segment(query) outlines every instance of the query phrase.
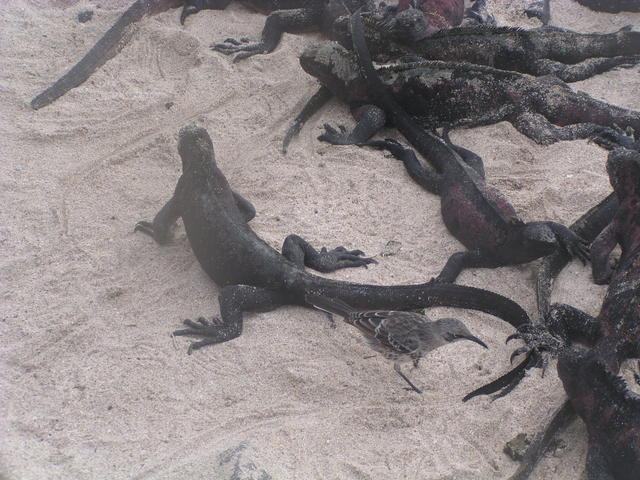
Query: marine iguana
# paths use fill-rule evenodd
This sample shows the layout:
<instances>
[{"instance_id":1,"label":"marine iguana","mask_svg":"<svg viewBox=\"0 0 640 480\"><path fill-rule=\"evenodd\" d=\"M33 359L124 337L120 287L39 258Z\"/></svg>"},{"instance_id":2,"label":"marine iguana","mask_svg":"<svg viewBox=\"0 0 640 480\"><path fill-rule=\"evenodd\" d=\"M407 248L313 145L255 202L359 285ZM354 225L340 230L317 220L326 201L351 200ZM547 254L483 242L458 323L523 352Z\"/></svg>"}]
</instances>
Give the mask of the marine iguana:
<instances>
[{"instance_id":1,"label":"marine iguana","mask_svg":"<svg viewBox=\"0 0 640 480\"><path fill-rule=\"evenodd\" d=\"M48 105L72 89L80 85L88 79L90 75L118 53L127 43L132 34L136 22L145 16L154 14L178 7L186 3L182 0L136 0L119 18L116 22L98 41L83 58L53 84L35 97L31 102L32 108L36 110Z\"/></svg>"},{"instance_id":2,"label":"marine iguana","mask_svg":"<svg viewBox=\"0 0 640 480\"><path fill-rule=\"evenodd\" d=\"M440 30L461 24L465 14L472 18L475 22L490 22L490 16L483 10L484 0L476 0L477 5L464 11L464 0L402 0L396 5L376 9L370 0L271 0L267 2L263 0L243 0L261 13L269 14L261 35L261 42L249 43L247 39L237 39L229 38L221 43L213 43L210 49L229 55L235 53L234 62L259 54L270 53L276 48L284 32L319 30L331 38L336 31L334 25L339 18L347 19L350 13L362 7L370 12L372 18L385 25L389 34L409 38L414 41L422 39ZM197 7L191 7L189 13L198 11ZM223 0L229 4L232 0Z\"/></svg>"},{"instance_id":3,"label":"marine iguana","mask_svg":"<svg viewBox=\"0 0 640 480\"><path fill-rule=\"evenodd\" d=\"M622 108L595 99L583 92L575 92L565 83L553 76L535 77L524 74L464 63L426 61L417 63L402 64L378 69L385 84L391 88L397 102L425 128L432 129L442 126L461 126L470 127L508 121L519 131L539 144L550 144L556 141L590 137L616 125L638 129L640 125L640 112ZM386 123L384 111L374 106L358 67L355 55L335 42L325 42L308 47L302 54L300 62L305 71L319 80L323 86L350 106L359 124L348 134L343 127L340 133L328 125L320 139L333 144L357 144L366 141ZM307 107L295 120L285 138L288 143L294 134L314 111Z\"/></svg>"},{"instance_id":4,"label":"marine iguana","mask_svg":"<svg viewBox=\"0 0 640 480\"><path fill-rule=\"evenodd\" d=\"M128 42L134 31L135 24L145 16L160 13L173 8L183 7L179 21L183 24L188 16L202 10L224 10L233 0L136 0L118 19L114 25L105 33L83 58L51 86L36 96L31 102L32 108L36 110L48 105L69 91L85 82L91 74L116 55ZM322 23L324 28L328 30L334 19L348 11L347 5L360 7L369 0L239 0L244 4L265 14L273 12L268 18L263 33L263 44L236 46L233 40L228 39L228 49L223 53L233 53L231 49L247 50L240 59L259 53L267 53L276 47L283 31L300 26L307 26Z\"/></svg>"},{"instance_id":5,"label":"marine iguana","mask_svg":"<svg viewBox=\"0 0 640 480\"><path fill-rule=\"evenodd\" d=\"M396 286L378 286L337 281L312 275L304 271L304 265L316 268L324 263L333 268L351 266L352 262L364 263L357 252L346 252L342 249L317 253L305 242L298 240L284 245L282 255L257 236L247 223L254 211L244 199L233 192L222 172L216 167L212 142L206 130L189 124L179 132L178 150L182 159L183 171L173 196L151 222L139 221L135 228L149 235L159 243L167 243L172 225L182 217L190 244L202 267L212 280L221 287L219 298L221 320L184 321L188 328L176 331L175 335L196 335L204 338L190 345L189 352L207 345L230 341L242 333L243 311L268 311L283 305L307 305L305 295L319 295L344 301L358 309L400 310L440 305L476 309L495 315L517 328L530 323L527 313L516 303L500 295L481 289L452 285L421 284Z\"/></svg>"},{"instance_id":6,"label":"marine iguana","mask_svg":"<svg viewBox=\"0 0 640 480\"><path fill-rule=\"evenodd\" d=\"M239 39L227 38L224 42L211 44L210 49L227 55L237 54L234 58L234 62L245 59L257 54L264 54L272 52L278 45L283 33L287 32L310 31L317 30L330 34L334 22L337 18L361 7L372 8L369 0L243 0L252 8L262 13L268 14L261 36L261 41L256 43L248 43L247 39ZM222 0L226 3L223 8L232 0ZM190 12L197 12L197 8L193 7Z\"/></svg>"},{"instance_id":7,"label":"marine iguana","mask_svg":"<svg viewBox=\"0 0 640 480\"><path fill-rule=\"evenodd\" d=\"M382 59L410 56L431 60L465 62L538 76L553 74L565 82L579 81L615 68L632 66L640 62L640 33L627 26L613 33L582 33L551 27L531 29L527 30L515 27L503 27L479 25L442 30L425 39L413 40L409 35L401 35L403 29L394 24L391 30L387 27L387 23L374 16L363 17L365 35L370 51L375 58ZM343 17L335 23L334 38L346 48L352 48L347 18Z\"/></svg>"},{"instance_id":8,"label":"marine iguana","mask_svg":"<svg viewBox=\"0 0 640 480\"><path fill-rule=\"evenodd\" d=\"M623 11L636 12L640 12L640 0L575 0L580 4L587 7L592 10L611 13L619 13Z\"/></svg>"},{"instance_id":9,"label":"marine iguana","mask_svg":"<svg viewBox=\"0 0 640 480\"><path fill-rule=\"evenodd\" d=\"M435 171L423 167L412 150L392 140L367 142L362 144L386 149L403 162L413 179L430 192L440 195L443 220L448 229L470 251L453 254L435 281L443 283L453 283L463 268L494 267L524 263L548 255L561 248L584 261L588 260L588 250L583 241L566 227L554 222L535 222L525 223L519 219L514 209L499 191L485 183L481 158L468 150L453 146L432 134L424 131L393 97L379 79L371 61L364 36L359 14L353 14L352 19L353 40L359 63L369 89L369 97L375 99L376 104L382 106L399 130L433 167Z\"/></svg>"},{"instance_id":10,"label":"marine iguana","mask_svg":"<svg viewBox=\"0 0 640 480\"><path fill-rule=\"evenodd\" d=\"M548 328L561 345L555 347L558 352L558 373L569 398L570 406L585 422L589 437L587 460L587 475L590 480L635 480L640 469L640 397L628 391L622 378L618 376L621 364L626 358L640 358L640 151L618 147L610 153L607 162L607 170L619 204L613 221L598 237L592 249L594 277L603 280L610 276L610 283L599 314L596 318L568 305L554 304L546 317ZM511 480L524 480L533 469L537 456L530 455ZM606 268L602 272L602 266L609 265L609 257L615 243L621 245L622 253L615 269ZM548 441L558 426L558 421L546 430L544 437ZM542 341L550 344L549 335L544 335ZM567 415L568 407L563 407L565 419L571 419ZM541 449L539 442L534 448Z\"/></svg>"}]
</instances>

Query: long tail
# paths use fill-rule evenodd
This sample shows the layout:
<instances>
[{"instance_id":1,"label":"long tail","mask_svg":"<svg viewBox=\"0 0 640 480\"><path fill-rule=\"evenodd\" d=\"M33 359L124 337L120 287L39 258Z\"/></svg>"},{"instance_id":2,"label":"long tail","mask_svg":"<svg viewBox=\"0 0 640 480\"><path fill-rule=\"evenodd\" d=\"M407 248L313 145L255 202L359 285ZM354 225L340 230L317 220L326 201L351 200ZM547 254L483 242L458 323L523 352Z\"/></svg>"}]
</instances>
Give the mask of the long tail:
<instances>
[{"instance_id":1,"label":"long tail","mask_svg":"<svg viewBox=\"0 0 640 480\"><path fill-rule=\"evenodd\" d=\"M78 63L74 66L51 86L35 97L31 102L32 108L36 110L48 105L69 91L85 82L93 72L99 68L118 53L128 42L133 32L133 25L147 14L160 12L179 5L182 1L172 0L136 0L121 16L116 22Z\"/></svg>"},{"instance_id":2,"label":"long tail","mask_svg":"<svg viewBox=\"0 0 640 480\"><path fill-rule=\"evenodd\" d=\"M312 305L316 308L325 312L339 315L345 318L351 313L357 310L341 300L317 295L308 294L305 297L306 302Z\"/></svg>"},{"instance_id":3,"label":"long tail","mask_svg":"<svg viewBox=\"0 0 640 480\"><path fill-rule=\"evenodd\" d=\"M372 97L392 118L397 128L414 147L439 171L443 171L446 166L446 160L452 156L451 150L442 139L421 129L415 122L404 110L390 93L380 79L374 67L366 42L360 11L359 9L351 16L350 21L352 40L362 74L366 81Z\"/></svg>"}]
</instances>

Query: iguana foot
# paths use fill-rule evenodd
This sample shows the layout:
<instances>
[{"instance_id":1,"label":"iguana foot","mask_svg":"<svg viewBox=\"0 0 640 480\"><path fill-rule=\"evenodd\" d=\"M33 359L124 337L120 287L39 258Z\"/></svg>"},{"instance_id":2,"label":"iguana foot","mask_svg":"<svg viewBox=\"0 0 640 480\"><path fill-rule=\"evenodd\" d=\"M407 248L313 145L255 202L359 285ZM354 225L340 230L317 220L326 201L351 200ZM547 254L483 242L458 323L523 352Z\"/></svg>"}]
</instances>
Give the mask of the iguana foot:
<instances>
[{"instance_id":1,"label":"iguana foot","mask_svg":"<svg viewBox=\"0 0 640 480\"><path fill-rule=\"evenodd\" d=\"M514 339L518 339L524 341L525 345L514 350L510 357L510 363L512 363L516 357L525 353L534 352L539 360L535 366L543 368L543 377L548 364L548 359L549 355L557 355L564 342L555 336L543 325L537 325L529 324L520 327L516 333L508 336L505 343L507 343Z\"/></svg>"},{"instance_id":2,"label":"iguana foot","mask_svg":"<svg viewBox=\"0 0 640 480\"><path fill-rule=\"evenodd\" d=\"M350 136L347 132L346 127L342 125L338 125L339 131L330 125L325 123L323 126L326 131L319 136L318 135L318 140L326 142L335 145L353 145L354 143Z\"/></svg>"},{"instance_id":3,"label":"iguana foot","mask_svg":"<svg viewBox=\"0 0 640 480\"><path fill-rule=\"evenodd\" d=\"M541 21L543 25L547 25L550 20L550 13L549 8L547 4L548 0L536 0L530 4L528 8L525 9L525 14L530 18L537 18Z\"/></svg>"},{"instance_id":4,"label":"iguana foot","mask_svg":"<svg viewBox=\"0 0 640 480\"><path fill-rule=\"evenodd\" d=\"M234 63L257 54L261 54L268 53L268 50L264 43L260 43L248 44L249 40L246 38L241 38L239 41L232 38L228 38L222 43L211 44L210 48L215 51L228 55L237 53L233 60Z\"/></svg>"},{"instance_id":5,"label":"iguana foot","mask_svg":"<svg viewBox=\"0 0 640 480\"><path fill-rule=\"evenodd\" d=\"M201 340L196 342L192 342L189 347L187 353L190 355L193 351L208 345L225 342L237 336L232 335L224 325L220 318L214 316L210 321L203 317L199 317L196 322L189 319L184 320L183 323L190 328L173 331L172 335L179 336L192 335L206 337Z\"/></svg>"},{"instance_id":6,"label":"iguana foot","mask_svg":"<svg viewBox=\"0 0 640 480\"><path fill-rule=\"evenodd\" d=\"M377 264L378 262L372 258L363 257L364 253L360 250L348 250L342 246L339 246L329 252L324 246L314 258L309 259L308 265L312 268L318 271L327 273L344 268L352 268L364 266L366 269L368 264Z\"/></svg>"},{"instance_id":7,"label":"iguana foot","mask_svg":"<svg viewBox=\"0 0 640 480\"><path fill-rule=\"evenodd\" d=\"M594 143L608 150L613 150L617 148L622 147L629 149L640 149L640 141L636 141L634 130L630 127L624 130L615 124L613 128L609 128L600 132L591 139Z\"/></svg>"},{"instance_id":8,"label":"iguana foot","mask_svg":"<svg viewBox=\"0 0 640 480\"><path fill-rule=\"evenodd\" d=\"M139 231L149 236L155 240L157 244L163 245L168 243L170 239L170 230L162 228L157 229L153 222L143 221L139 221L135 226L134 233Z\"/></svg>"},{"instance_id":9,"label":"iguana foot","mask_svg":"<svg viewBox=\"0 0 640 480\"><path fill-rule=\"evenodd\" d=\"M575 234L573 237L566 237L561 235L559 238L559 242L572 258L578 258L584 265L588 262L590 258L589 251L589 243Z\"/></svg>"},{"instance_id":10,"label":"iguana foot","mask_svg":"<svg viewBox=\"0 0 640 480\"><path fill-rule=\"evenodd\" d=\"M152 222L144 221L140 221L138 222L137 222L134 228L134 232L138 232L139 231L148 235L155 239L155 234Z\"/></svg>"}]
</instances>

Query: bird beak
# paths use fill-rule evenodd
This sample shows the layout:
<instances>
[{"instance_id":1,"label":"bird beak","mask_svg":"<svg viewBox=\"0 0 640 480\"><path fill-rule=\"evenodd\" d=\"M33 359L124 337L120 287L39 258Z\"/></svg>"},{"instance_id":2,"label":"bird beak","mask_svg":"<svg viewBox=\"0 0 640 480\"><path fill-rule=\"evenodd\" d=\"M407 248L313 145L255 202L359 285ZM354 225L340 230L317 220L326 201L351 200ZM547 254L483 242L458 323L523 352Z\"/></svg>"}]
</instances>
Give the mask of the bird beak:
<instances>
[{"instance_id":1,"label":"bird beak","mask_svg":"<svg viewBox=\"0 0 640 480\"><path fill-rule=\"evenodd\" d=\"M478 344L482 346L487 349L488 349L488 346L482 341L478 338L472 335L460 335L459 338L469 340Z\"/></svg>"}]
</instances>

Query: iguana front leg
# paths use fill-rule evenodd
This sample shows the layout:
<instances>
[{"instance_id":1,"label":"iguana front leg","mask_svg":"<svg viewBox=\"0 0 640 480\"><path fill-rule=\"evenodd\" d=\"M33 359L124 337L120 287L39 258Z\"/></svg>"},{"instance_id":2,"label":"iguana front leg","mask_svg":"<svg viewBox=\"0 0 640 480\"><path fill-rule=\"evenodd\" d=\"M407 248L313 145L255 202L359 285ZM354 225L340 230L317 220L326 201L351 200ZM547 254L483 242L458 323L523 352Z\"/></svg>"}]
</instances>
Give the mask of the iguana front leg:
<instances>
[{"instance_id":1,"label":"iguana front leg","mask_svg":"<svg viewBox=\"0 0 640 480\"><path fill-rule=\"evenodd\" d=\"M236 192L232 190L232 193L234 197L236 204L243 215L246 222L251 221L255 217L256 213L256 209L250 201L246 199Z\"/></svg>"},{"instance_id":2,"label":"iguana front leg","mask_svg":"<svg viewBox=\"0 0 640 480\"><path fill-rule=\"evenodd\" d=\"M296 235L289 235L285 240L282 247L282 255L289 260L301 268L308 267L321 272L331 272L339 269L366 266L373 263L378 263L375 259L363 257L364 252L357 250L348 250L341 246L329 251L323 247L319 252L312 247L307 241Z\"/></svg>"},{"instance_id":3,"label":"iguana front leg","mask_svg":"<svg viewBox=\"0 0 640 480\"><path fill-rule=\"evenodd\" d=\"M589 138L607 132L610 128L592 123L579 123L567 125L562 127L552 124L546 117L541 114L528 111L518 114L511 123L521 133L525 135L541 145L549 145L558 141L565 140L572 140L584 138Z\"/></svg>"},{"instance_id":4,"label":"iguana front leg","mask_svg":"<svg viewBox=\"0 0 640 480\"><path fill-rule=\"evenodd\" d=\"M532 73L537 76L553 74L563 81L569 83L584 80L598 74L617 68L629 68L634 66L640 62L640 56L634 55L632 56L622 56L598 58L593 58L580 62L576 64L568 65L561 62L545 59L536 60L533 65Z\"/></svg>"},{"instance_id":5,"label":"iguana front leg","mask_svg":"<svg viewBox=\"0 0 640 480\"><path fill-rule=\"evenodd\" d=\"M581 260L583 264L589 261L589 245L573 231L564 225L553 222L531 222L527 225L537 224L544 225L552 231L559 245L573 258L577 258Z\"/></svg>"},{"instance_id":6,"label":"iguana front leg","mask_svg":"<svg viewBox=\"0 0 640 480\"><path fill-rule=\"evenodd\" d=\"M172 335L181 336L187 335L203 337L201 341L194 342L189 346L188 354L207 345L222 343L236 338L241 335L243 327L243 312L254 311L267 312L292 301L284 293L247 285L231 285L223 288L219 295L220 313L220 318L215 317L211 320L207 320L201 317L195 322L187 319L183 322L188 328L174 331Z\"/></svg>"},{"instance_id":7,"label":"iguana front leg","mask_svg":"<svg viewBox=\"0 0 640 480\"><path fill-rule=\"evenodd\" d=\"M140 221L135 225L134 232L140 231L152 237L158 244L162 245L167 244L171 237L171 228L182 214L182 208L178 198L174 195L161 209L154 218L152 222L144 221Z\"/></svg>"},{"instance_id":8,"label":"iguana front leg","mask_svg":"<svg viewBox=\"0 0 640 480\"><path fill-rule=\"evenodd\" d=\"M374 105L366 105L353 110L353 115L357 123L351 132L347 133L346 129L343 125L338 125L339 131L328 124L324 124L325 132L318 137L319 140L336 145L352 145L363 144L379 131L386 124L386 116L384 110Z\"/></svg>"},{"instance_id":9,"label":"iguana front leg","mask_svg":"<svg viewBox=\"0 0 640 480\"><path fill-rule=\"evenodd\" d=\"M257 43L247 44L243 40L227 39L222 43L217 43L211 44L210 48L215 51L228 55L238 53L233 60L235 62L245 59L257 54L263 54L272 52L278 45L284 32L300 30L307 30L319 24L320 16L320 10L315 8L297 8L299 9L281 10L277 10L269 14L262 32L261 41Z\"/></svg>"},{"instance_id":10,"label":"iguana front leg","mask_svg":"<svg viewBox=\"0 0 640 480\"><path fill-rule=\"evenodd\" d=\"M439 275L431 281L438 283L454 283L462 270L470 268L495 268L509 264L494 258L477 250L472 251L458 252L450 256L447 262Z\"/></svg>"}]
</instances>

